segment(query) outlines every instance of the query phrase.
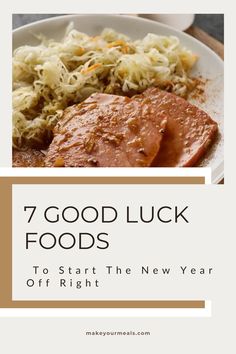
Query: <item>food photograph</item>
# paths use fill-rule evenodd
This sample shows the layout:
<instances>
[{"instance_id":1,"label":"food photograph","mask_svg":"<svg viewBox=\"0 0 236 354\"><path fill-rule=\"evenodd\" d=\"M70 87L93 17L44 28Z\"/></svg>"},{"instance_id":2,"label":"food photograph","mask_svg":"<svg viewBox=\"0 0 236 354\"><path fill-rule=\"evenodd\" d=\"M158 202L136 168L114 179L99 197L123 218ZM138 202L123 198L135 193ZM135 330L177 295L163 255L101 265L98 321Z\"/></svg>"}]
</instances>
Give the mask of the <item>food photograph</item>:
<instances>
[{"instance_id":1,"label":"food photograph","mask_svg":"<svg viewBox=\"0 0 236 354\"><path fill-rule=\"evenodd\" d=\"M220 183L224 176L223 162L224 122L223 94L224 84L223 45L223 34L224 20L223 15L163 15L153 14L147 15L20 15L13 14L12 96L12 144L13 148L12 167L50 167L54 168L77 167L211 167L213 183Z\"/></svg>"}]
</instances>

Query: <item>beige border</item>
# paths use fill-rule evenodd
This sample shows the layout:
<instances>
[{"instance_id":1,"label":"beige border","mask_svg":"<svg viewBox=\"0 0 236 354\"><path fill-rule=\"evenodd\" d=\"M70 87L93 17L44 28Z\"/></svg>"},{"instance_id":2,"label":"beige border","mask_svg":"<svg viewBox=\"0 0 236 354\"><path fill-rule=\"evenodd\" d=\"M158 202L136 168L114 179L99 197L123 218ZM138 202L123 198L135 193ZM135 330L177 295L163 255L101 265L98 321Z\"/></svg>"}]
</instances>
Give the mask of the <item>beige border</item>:
<instances>
[{"instance_id":1,"label":"beige border","mask_svg":"<svg viewBox=\"0 0 236 354\"><path fill-rule=\"evenodd\" d=\"M201 300L171 300L141 301L137 300L127 301L40 301L12 301L12 211L12 184L164 184L205 184L205 177L2 177L0 183L0 194L1 196L0 211L1 230L0 241L0 308L205 308L205 301Z\"/></svg>"}]
</instances>

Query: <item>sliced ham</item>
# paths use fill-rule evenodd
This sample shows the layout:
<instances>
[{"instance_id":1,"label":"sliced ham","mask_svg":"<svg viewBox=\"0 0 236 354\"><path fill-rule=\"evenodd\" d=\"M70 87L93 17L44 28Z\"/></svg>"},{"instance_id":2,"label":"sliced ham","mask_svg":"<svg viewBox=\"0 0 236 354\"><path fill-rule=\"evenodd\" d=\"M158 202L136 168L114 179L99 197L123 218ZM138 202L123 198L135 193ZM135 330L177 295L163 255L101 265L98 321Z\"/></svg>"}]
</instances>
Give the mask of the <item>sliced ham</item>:
<instances>
[{"instance_id":1,"label":"sliced ham","mask_svg":"<svg viewBox=\"0 0 236 354\"><path fill-rule=\"evenodd\" d=\"M126 97L96 93L80 104L69 107L66 109L62 118L55 128L53 141L50 145L46 156L45 165L50 167L147 167L151 165L158 153L167 122L167 116L163 109L162 112L156 104L151 104L150 99L145 96L142 100L137 100Z\"/></svg>"},{"instance_id":2,"label":"sliced ham","mask_svg":"<svg viewBox=\"0 0 236 354\"><path fill-rule=\"evenodd\" d=\"M153 165L159 167L189 167L194 166L210 147L216 136L218 131L218 126L216 122L212 120L208 114L202 110L191 104L187 101L175 95L156 88L149 88L140 95L134 97L138 102L147 98L156 106L156 110L158 113L165 112L168 118L168 120L166 128L159 152L153 162Z\"/></svg>"}]
</instances>

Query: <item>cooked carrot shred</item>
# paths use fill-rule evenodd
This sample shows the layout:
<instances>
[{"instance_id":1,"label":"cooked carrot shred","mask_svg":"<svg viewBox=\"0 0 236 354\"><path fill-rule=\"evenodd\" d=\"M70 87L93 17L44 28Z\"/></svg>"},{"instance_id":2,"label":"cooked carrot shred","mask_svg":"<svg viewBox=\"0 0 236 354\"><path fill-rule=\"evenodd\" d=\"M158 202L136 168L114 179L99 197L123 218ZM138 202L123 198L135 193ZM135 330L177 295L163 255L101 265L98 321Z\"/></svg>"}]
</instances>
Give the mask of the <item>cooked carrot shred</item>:
<instances>
[{"instance_id":1,"label":"cooked carrot shred","mask_svg":"<svg viewBox=\"0 0 236 354\"><path fill-rule=\"evenodd\" d=\"M83 74L85 74L94 70L102 66L102 65L101 63L97 63L91 66L86 69L82 69L81 72Z\"/></svg>"},{"instance_id":2,"label":"cooked carrot shred","mask_svg":"<svg viewBox=\"0 0 236 354\"><path fill-rule=\"evenodd\" d=\"M108 48L110 48L118 46L127 46L126 42L122 40L117 40L113 42L112 42L107 45Z\"/></svg>"},{"instance_id":3,"label":"cooked carrot shred","mask_svg":"<svg viewBox=\"0 0 236 354\"><path fill-rule=\"evenodd\" d=\"M79 56L85 53L85 49L82 47L78 47L75 51L75 55L78 55Z\"/></svg>"}]
</instances>

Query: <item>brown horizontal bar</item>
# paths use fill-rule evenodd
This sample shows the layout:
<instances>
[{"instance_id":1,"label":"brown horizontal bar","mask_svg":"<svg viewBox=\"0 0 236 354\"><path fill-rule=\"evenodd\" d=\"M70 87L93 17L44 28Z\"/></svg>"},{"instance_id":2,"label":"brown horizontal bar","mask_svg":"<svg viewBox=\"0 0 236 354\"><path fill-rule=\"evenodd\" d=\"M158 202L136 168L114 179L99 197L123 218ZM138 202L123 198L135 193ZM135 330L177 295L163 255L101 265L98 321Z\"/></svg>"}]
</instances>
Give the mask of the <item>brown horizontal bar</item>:
<instances>
[{"instance_id":1,"label":"brown horizontal bar","mask_svg":"<svg viewBox=\"0 0 236 354\"><path fill-rule=\"evenodd\" d=\"M169 176L148 176L143 177L137 176L121 177L117 176L97 177L90 177L92 176L84 177L57 177L53 176L49 177L45 177L3 177L7 182L13 184L205 184L205 177L197 176L179 176L175 177Z\"/></svg>"},{"instance_id":2,"label":"brown horizontal bar","mask_svg":"<svg viewBox=\"0 0 236 354\"><path fill-rule=\"evenodd\" d=\"M205 300L142 300L129 300L119 301L121 300L113 301L96 301L90 300L92 301L10 301L3 307L18 308L169 308L173 309L180 308L187 308L191 309L198 308L205 308ZM0 302L0 308L2 305Z\"/></svg>"}]
</instances>

